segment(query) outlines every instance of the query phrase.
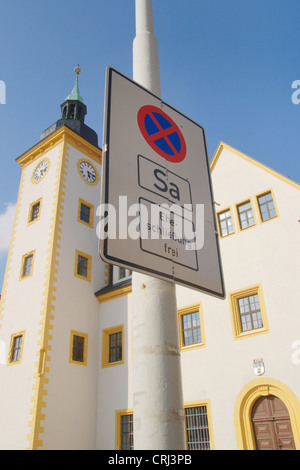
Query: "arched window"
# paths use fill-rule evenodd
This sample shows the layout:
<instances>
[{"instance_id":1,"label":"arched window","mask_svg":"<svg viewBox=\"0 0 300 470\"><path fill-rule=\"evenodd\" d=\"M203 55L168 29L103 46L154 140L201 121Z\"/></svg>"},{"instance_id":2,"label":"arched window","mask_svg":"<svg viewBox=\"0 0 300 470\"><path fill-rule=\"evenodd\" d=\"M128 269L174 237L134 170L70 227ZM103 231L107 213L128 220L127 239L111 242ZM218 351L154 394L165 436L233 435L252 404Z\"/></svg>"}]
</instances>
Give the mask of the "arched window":
<instances>
[{"instance_id":1,"label":"arched window","mask_svg":"<svg viewBox=\"0 0 300 470\"><path fill-rule=\"evenodd\" d=\"M74 104L70 104L69 106L68 115L68 119L74 119L75 117L75 106Z\"/></svg>"},{"instance_id":2,"label":"arched window","mask_svg":"<svg viewBox=\"0 0 300 470\"><path fill-rule=\"evenodd\" d=\"M66 104L63 108L62 113L62 119L67 119L67 110L68 106Z\"/></svg>"}]
</instances>

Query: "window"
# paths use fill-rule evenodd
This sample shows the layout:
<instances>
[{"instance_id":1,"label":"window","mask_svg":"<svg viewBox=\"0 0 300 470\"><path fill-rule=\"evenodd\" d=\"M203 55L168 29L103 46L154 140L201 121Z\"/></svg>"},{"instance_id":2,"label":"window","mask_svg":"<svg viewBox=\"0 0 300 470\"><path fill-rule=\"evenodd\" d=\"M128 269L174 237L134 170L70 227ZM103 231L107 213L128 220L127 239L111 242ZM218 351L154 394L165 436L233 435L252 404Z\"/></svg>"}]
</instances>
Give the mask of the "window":
<instances>
[{"instance_id":1,"label":"window","mask_svg":"<svg viewBox=\"0 0 300 470\"><path fill-rule=\"evenodd\" d=\"M28 225L38 220L39 220L40 216L41 208L41 203L42 199L39 199L31 204L29 209L28 220Z\"/></svg>"},{"instance_id":2,"label":"window","mask_svg":"<svg viewBox=\"0 0 300 470\"><path fill-rule=\"evenodd\" d=\"M114 327L103 330L102 339L102 368L123 364L124 362L124 325L119 325Z\"/></svg>"},{"instance_id":3,"label":"window","mask_svg":"<svg viewBox=\"0 0 300 470\"><path fill-rule=\"evenodd\" d=\"M263 297L261 285L252 286L252 287L237 291L229 294L233 331L235 339L237 339L245 336L269 332L267 317Z\"/></svg>"},{"instance_id":4,"label":"window","mask_svg":"<svg viewBox=\"0 0 300 470\"><path fill-rule=\"evenodd\" d=\"M237 205L237 210L240 227L241 231L252 226L255 225L255 221L251 203L250 199L246 201Z\"/></svg>"},{"instance_id":5,"label":"window","mask_svg":"<svg viewBox=\"0 0 300 470\"><path fill-rule=\"evenodd\" d=\"M22 354L24 339L24 331L12 335L11 337L9 354L8 363L11 364L21 363Z\"/></svg>"},{"instance_id":6,"label":"window","mask_svg":"<svg viewBox=\"0 0 300 470\"><path fill-rule=\"evenodd\" d=\"M26 278L32 275L33 271L33 267L35 251L33 251L24 255L23 254L22 260L20 276L20 279Z\"/></svg>"},{"instance_id":7,"label":"window","mask_svg":"<svg viewBox=\"0 0 300 470\"><path fill-rule=\"evenodd\" d=\"M241 327L242 331L246 331L255 329L263 327L262 319L258 294L255 294L250 296L244 297L238 299L238 305L241 323Z\"/></svg>"},{"instance_id":8,"label":"window","mask_svg":"<svg viewBox=\"0 0 300 470\"><path fill-rule=\"evenodd\" d=\"M87 277L88 262L88 258L84 257L85 256L78 255L77 272L78 275L85 277Z\"/></svg>"},{"instance_id":9,"label":"window","mask_svg":"<svg viewBox=\"0 0 300 470\"><path fill-rule=\"evenodd\" d=\"M26 255L24 262L23 273L23 277L29 276L31 274L32 268L33 256L32 254L27 256Z\"/></svg>"},{"instance_id":10,"label":"window","mask_svg":"<svg viewBox=\"0 0 300 470\"><path fill-rule=\"evenodd\" d=\"M87 365L87 355L88 339L88 335L86 334L74 331L71 331L70 348L70 353L69 362L77 364L86 365Z\"/></svg>"},{"instance_id":11,"label":"window","mask_svg":"<svg viewBox=\"0 0 300 470\"><path fill-rule=\"evenodd\" d=\"M40 211L40 202L37 203L32 206L31 221L38 219Z\"/></svg>"},{"instance_id":12,"label":"window","mask_svg":"<svg viewBox=\"0 0 300 470\"><path fill-rule=\"evenodd\" d=\"M183 350L190 349L197 347L201 347L205 346L204 330L202 309L201 304L197 303L186 307L184 307L178 310L179 322L180 345Z\"/></svg>"},{"instance_id":13,"label":"window","mask_svg":"<svg viewBox=\"0 0 300 470\"><path fill-rule=\"evenodd\" d=\"M73 343L72 358L74 361L83 362L84 358L84 337L76 335L74 335L73 338Z\"/></svg>"},{"instance_id":14,"label":"window","mask_svg":"<svg viewBox=\"0 0 300 470\"><path fill-rule=\"evenodd\" d=\"M88 225L90 221L90 207L82 203L81 202L80 209L80 220L86 222Z\"/></svg>"},{"instance_id":15,"label":"window","mask_svg":"<svg viewBox=\"0 0 300 470\"><path fill-rule=\"evenodd\" d=\"M117 362L122 360L122 332L118 332L109 335L109 363L112 363Z\"/></svg>"},{"instance_id":16,"label":"window","mask_svg":"<svg viewBox=\"0 0 300 470\"><path fill-rule=\"evenodd\" d=\"M131 279L132 271L130 270L122 267L116 266L112 266L113 270L113 284L116 284L123 281Z\"/></svg>"},{"instance_id":17,"label":"window","mask_svg":"<svg viewBox=\"0 0 300 470\"><path fill-rule=\"evenodd\" d=\"M92 258L91 256L79 251L80 250L76 250L75 255L75 267L74 274L75 276L85 280L90 281L91 279L91 268Z\"/></svg>"},{"instance_id":18,"label":"window","mask_svg":"<svg viewBox=\"0 0 300 470\"><path fill-rule=\"evenodd\" d=\"M104 282L106 286L97 292L95 294L100 304L127 295L132 292L131 276L132 272L128 269L109 264L105 264L104 267L105 268L104 275L105 277Z\"/></svg>"},{"instance_id":19,"label":"window","mask_svg":"<svg viewBox=\"0 0 300 470\"><path fill-rule=\"evenodd\" d=\"M94 206L91 204L81 199L79 199L78 204L78 213L77 220L81 223L89 227L93 228L94 224Z\"/></svg>"},{"instance_id":20,"label":"window","mask_svg":"<svg viewBox=\"0 0 300 470\"><path fill-rule=\"evenodd\" d=\"M133 431L133 414L132 410L117 410L115 418L115 425L116 429L115 432L116 440L115 444L116 450L134 450L134 445L133 438L134 440Z\"/></svg>"},{"instance_id":21,"label":"window","mask_svg":"<svg viewBox=\"0 0 300 470\"><path fill-rule=\"evenodd\" d=\"M275 205L273 196L272 191L268 191L267 193L261 194L257 196L257 200L261 222L263 222L273 218L277 217L277 213Z\"/></svg>"},{"instance_id":22,"label":"window","mask_svg":"<svg viewBox=\"0 0 300 470\"><path fill-rule=\"evenodd\" d=\"M218 218L219 230L221 237L225 237L226 236L234 233L234 230L232 218L231 211L230 209L227 209L223 211L218 213Z\"/></svg>"},{"instance_id":23,"label":"window","mask_svg":"<svg viewBox=\"0 0 300 470\"><path fill-rule=\"evenodd\" d=\"M125 415L121 416L121 445L120 450L132 450L133 448L133 415L131 414L127 414L129 415Z\"/></svg>"},{"instance_id":24,"label":"window","mask_svg":"<svg viewBox=\"0 0 300 470\"><path fill-rule=\"evenodd\" d=\"M187 446L188 450L210 450L211 448L210 426L208 414L208 407L206 403L200 406L185 407L185 416L186 434Z\"/></svg>"},{"instance_id":25,"label":"window","mask_svg":"<svg viewBox=\"0 0 300 470\"><path fill-rule=\"evenodd\" d=\"M204 401L187 403L184 408L185 416L186 446L188 450L210 450L214 449L214 443L212 429L212 424L210 407L210 403L209 399ZM117 410L115 414L115 446L116 450L134 450L133 419L133 412L130 408L129 410Z\"/></svg>"},{"instance_id":26,"label":"window","mask_svg":"<svg viewBox=\"0 0 300 470\"><path fill-rule=\"evenodd\" d=\"M181 316L182 321L183 339L183 343L185 347L189 345L202 342L201 337L200 318L199 311L187 314Z\"/></svg>"}]
</instances>

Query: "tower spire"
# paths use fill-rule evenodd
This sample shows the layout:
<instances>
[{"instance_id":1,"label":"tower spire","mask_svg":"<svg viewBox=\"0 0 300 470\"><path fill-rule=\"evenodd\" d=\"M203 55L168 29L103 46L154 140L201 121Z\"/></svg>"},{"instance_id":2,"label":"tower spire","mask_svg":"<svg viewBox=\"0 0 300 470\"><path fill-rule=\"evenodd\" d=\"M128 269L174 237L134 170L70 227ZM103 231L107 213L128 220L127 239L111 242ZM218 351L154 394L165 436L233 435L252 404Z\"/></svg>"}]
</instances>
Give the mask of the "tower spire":
<instances>
[{"instance_id":1,"label":"tower spire","mask_svg":"<svg viewBox=\"0 0 300 470\"><path fill-rule=\"evenodd\" d=\"M78 63L78 66L74 68L75 74L76 72L76 77L75 84L72 91L67 97L65 101L69 101L71 100L75 101L79 101L84 104L84 102L82 96L80 95L78 83L78 79L79 73L82 71Z\"/></svg>"},{"instance_id":2,"label":"tower spire","mask_svg":"<svg viewBox=\"0 0 300 470\"><path fill-rule=\"evenodd\" d=\"M75 84L72 91L66 98L64 102L61 106L62 115L62 119L66 119L67 120L72 119L84 122L84 117L87 113L87 109L82 97L79 91L78 80L78 76L82 69L78 66L74 68L76 75Z\"/></svg>"},{"instance_id":3,"label":"tower spire","mask_svg":"<svg viewBox=\"0 0 300 470\"><path fill-rule=\"evenodd\" d=\"M84 123L84 119L87 112L87 108L82 97L79 92L78 77L81 71L79 64L73 69L76 75L74 87L71 92L60 106L61 110L61 118L41 134L41 140L61 127L65 126L72 130L91 143L96 146L98 146L98 138L96 132L89 127Z\"/></svg>"}]
</instances>

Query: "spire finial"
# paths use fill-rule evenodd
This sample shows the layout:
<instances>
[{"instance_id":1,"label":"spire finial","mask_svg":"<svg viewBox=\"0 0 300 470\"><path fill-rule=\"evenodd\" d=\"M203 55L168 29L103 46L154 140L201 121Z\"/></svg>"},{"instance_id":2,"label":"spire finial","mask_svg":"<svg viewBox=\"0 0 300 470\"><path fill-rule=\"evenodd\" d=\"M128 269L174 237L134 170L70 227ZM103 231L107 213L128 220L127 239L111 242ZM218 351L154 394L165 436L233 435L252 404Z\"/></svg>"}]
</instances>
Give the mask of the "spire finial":
<instances>
[{"instance_id":1,"label":"spire finial","mask_svg":"<svg viewBox=\"0 0 300 470\"><path fill-rule=\"evenodd\" d=\"M81 71L81 69L78 63L78 66L74 68L74 70L78 78L78 76Z\"/></svg>"},{"instance_id":2,"label":"spire finial","mask_svg":"<svg viewBox=\"0 0 300 470\"><path fill-rule=\"evenodd\" d=\"M80 94L78 84L78 79L79 73L82 71L78 63L78 66L75 67L74 70L76 74L76 78L74 87L71 93L66 99L67 100L77 100L83 103L83 99Z\"/></svg>"}]
</instances>

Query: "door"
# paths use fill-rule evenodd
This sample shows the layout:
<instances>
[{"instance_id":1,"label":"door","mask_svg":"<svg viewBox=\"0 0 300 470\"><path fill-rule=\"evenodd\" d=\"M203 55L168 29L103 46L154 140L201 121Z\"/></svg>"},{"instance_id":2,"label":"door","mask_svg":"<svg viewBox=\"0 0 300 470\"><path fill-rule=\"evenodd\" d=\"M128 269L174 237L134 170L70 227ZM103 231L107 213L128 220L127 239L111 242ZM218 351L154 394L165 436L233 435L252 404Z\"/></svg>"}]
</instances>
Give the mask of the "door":
<instances>
[{"instance_id":1,"label":"door","mask_svg":"<svg viewBox=\"0 0 300 470\"><path fill-rule=\"evenodd\" d=\"M295 446L290 419L288 411L285 405L277 396L269 395L258 399L254 404L252 411L252 421L255 437L257 450L295 450Z\"/></svg>"}]
</instances>

